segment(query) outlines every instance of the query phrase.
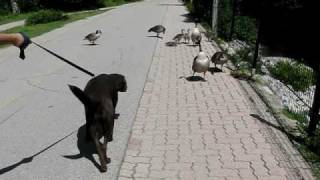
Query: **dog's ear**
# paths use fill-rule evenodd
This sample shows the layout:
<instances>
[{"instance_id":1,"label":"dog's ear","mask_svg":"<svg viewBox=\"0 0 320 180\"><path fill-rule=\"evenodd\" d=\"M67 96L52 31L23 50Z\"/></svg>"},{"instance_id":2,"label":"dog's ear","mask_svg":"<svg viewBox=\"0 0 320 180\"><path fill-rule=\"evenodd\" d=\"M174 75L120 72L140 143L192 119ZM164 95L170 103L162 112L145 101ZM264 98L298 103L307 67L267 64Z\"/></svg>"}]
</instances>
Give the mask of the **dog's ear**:
<instances>
[{"instance_id":1,"label":"dog's ear","mask_svg":"<svg viewBox=\"0 0 320 180\"><path fill-rule=\"evenodd\" d=\"M90 98L79 88L75 86L69 85L68 85L70 89L77 98L85 105L87 105L87 106L92 104Z\"/></svg>"}]
</instances>

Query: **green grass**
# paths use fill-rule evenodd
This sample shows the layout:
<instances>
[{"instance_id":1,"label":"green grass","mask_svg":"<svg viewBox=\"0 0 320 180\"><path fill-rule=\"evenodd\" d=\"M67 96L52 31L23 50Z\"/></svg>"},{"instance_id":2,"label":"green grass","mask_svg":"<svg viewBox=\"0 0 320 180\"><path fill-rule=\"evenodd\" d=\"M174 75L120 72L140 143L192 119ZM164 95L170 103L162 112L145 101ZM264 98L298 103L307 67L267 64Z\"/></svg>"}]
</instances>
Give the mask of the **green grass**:
<instances>
[{"instance_id":1,"label":"green grass","mask_svg":"<svg viewBox=\"0 0 320 180\"><path fill-rule=\"evenodd\" d=\"M306 117L308 113L306 112L293 112L288 109L289 108L284 108L282 111L283 114L290 119L294 120L298 120L300 122L305 122L307 121L307 117Z\"/></svg>"},{"instance_id":2,"label":"green grass","mask_svg":"<svg viewBox=\"0 0 320 180\"><path fill-rule=\"evenodd\" d=\"M269 66L268 68L273 77L280 80L282 82L287 85L291 85L294 90L299 91L305 92L311 86L316 83L315 82L313 76L313 71L305 66L304 64L296 62L282 61L277 62L274 66Z\"/></svg>"},{"instance_id":3,"label":"green grass","mask_svg":"<svg viewBox=\"0 0 320 180\"><path fill-rule=\"evenodd\" d=\"M300 145L298 148L298 149L302 155L309 163L311 167L312 171L316 178L316 179L320 179L320 156L310 151L309 148L304 145Z\"/></svg>"},{"instance_id":4,"label":"green grass","mask_svg":"<svg viewBox=\"0 0 320 180\"><path fill-rule=\"evenodd\" d=\"M128 3L139 1L141 0L104 0L104 4L106 7L117 6L122 5Z\"/></svg>"},{"instance_id":5,"label":"green grass","mask_svg":"<svg viewBox=\"0 0 320 180\"><path fill-rule=\"evenodd\" d=\"M43 24L31 25L20 26L9 29L3 32L9 33L13 33L20 32L22 31L27 33L31 38L34 37L38 36L53 30L64 26L66 24L92 16L100 14L106 11L106 10L100 11L102 10L93 11L80 13L79 13L68 15L69 18L66 20L55 21L53 22ZM5 47L10 45L0 45L0 48Z\"/></svg>"},{"instance_id":6,"label":"green grass","mask_svg":"<svg viewBox=\"0 0 320 180\"><path fill-rule=\"evenodd\" d=\"M0 18L0 25L13 22L25 19L32 14L34 13L21 13L23 14L12 15L14 14L8 15L1 15Z\"/></svg>"},{"instance_id":7,"label":"green grass","mask_svg":"<svg viewBox=\"0 0 320 180\"><path fill-rule=\"evenodd\" d=\"M288 109L289 108L284 108L282 111L283 114L289 118L297 121L297 131L300 137L303 141L299 143L295 144L300 153L308 163L310 166L314 175L315 175L316 179L320 179L320 129L318 126L317 128L315 137L313 138L308 137L307 133L308 121L307 116L308 112L293 112Z\"/></svg>"}]
</instances>

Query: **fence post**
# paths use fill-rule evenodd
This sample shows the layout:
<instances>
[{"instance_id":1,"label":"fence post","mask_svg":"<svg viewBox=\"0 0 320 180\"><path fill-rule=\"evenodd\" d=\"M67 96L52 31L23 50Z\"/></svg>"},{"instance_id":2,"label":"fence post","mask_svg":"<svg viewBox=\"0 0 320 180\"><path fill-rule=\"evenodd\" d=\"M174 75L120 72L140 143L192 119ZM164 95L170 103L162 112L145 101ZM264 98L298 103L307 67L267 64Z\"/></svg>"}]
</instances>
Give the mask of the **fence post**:
<instances>
[{"instance_id":1,"label":"fence post","mask_svg":"<svg viewBox=\"0 0 320 180\"><path fill-rule=\"evenodd\" d=\"M316 72L316 86L314 94L313 102L312 106L310 110L310 120L308 128L308 135L310 136L314 136L315 134L316 128L319 121L319 117L320 101L320 69L318 65Z\"/></svg>"}]
</instances>

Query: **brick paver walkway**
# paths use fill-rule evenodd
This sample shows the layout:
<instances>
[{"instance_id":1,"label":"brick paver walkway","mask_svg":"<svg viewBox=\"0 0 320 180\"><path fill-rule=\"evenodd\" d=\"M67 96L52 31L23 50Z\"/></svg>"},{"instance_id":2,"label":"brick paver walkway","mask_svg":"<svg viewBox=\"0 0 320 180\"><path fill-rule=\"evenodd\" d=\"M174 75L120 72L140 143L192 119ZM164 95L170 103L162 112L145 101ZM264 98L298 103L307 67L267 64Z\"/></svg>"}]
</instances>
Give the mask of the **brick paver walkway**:
<instances>
[{"instance_id":1,"label":"brick paver walkway","mask_svg":"<svg viewBox=\"0 0 320 180\"><path fill-rule=\"evenodd\" d=\"M206 82L196 81L189 81L185 78L192 75L191 67L193 58L198 52L198 48L183 44L173 47L166 46L166 42L171 41L172 37L183 28L194 27L194 25L183 21L186 11L183 6L169 6L163 24L168 28L163 40L159 40L137 114L126 154L119 175L119 180L132 179L179 179L183 180L194 179L204 180L209 179L270 179L274 180L291 179L302 179L294 171L281 163L282 157L279 147L269 141L270 137L264 130L265 125L249 115L256 113L252 108L238 80L234 79L226 72L212 74L207 73ZM210 56L216 51L211 42L203 41L202 45L205 52Z\"/></svg>"}]
</instances>

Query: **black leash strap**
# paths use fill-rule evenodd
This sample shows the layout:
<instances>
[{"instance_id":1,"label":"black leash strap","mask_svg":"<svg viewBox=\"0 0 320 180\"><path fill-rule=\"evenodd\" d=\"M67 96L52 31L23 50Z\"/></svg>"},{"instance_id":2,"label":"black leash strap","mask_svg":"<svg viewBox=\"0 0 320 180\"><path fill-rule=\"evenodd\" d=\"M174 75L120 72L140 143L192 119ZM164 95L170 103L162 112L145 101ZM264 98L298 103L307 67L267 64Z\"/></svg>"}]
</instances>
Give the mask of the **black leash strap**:
<instances>
[{"instance_id":1,"label":"black leash strap","mask_svg":"<svg viewBox=\"0 0 320 180\"><path fill-rule=\"evenodd\" d=\"M43 49L56 57L70 65L87 74L91 76L95 76L94 74L87 70L77 65L62 57L55 53L40 45L32 41L32 43Z\"/></svg>"}]
</instances>

